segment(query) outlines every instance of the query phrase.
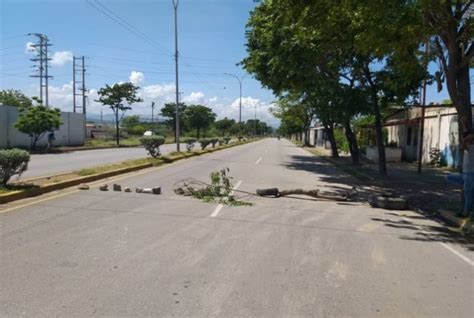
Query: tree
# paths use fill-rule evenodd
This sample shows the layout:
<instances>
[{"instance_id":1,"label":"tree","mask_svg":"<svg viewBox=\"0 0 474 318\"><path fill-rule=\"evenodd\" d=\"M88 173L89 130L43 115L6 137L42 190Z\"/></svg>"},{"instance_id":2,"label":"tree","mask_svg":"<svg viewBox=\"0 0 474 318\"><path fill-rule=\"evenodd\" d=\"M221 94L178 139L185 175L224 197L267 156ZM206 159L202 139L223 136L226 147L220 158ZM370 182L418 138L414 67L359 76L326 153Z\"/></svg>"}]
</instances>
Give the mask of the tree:
<instances>
[{"instance_id":1,"label":"tree","mask_svg":"<svg viewBox=\"0 0 474 318\"><path fill-rule=\"evenodd\" d=\"M46 107L42 105L24 108L20 108L20 114L16 123L15 126L18 130L28 135L31 139L31 149L35 150L38 141L48 132L56 130L62 125L60 110Z\"/></svg>"},{"instance_id":2,"label":"tree","mask_svg":"<svg viewBox=\"0 0 474 318\"><path fill-rule=\"evenodd\" d=\"M103 88L98 91L99 99L96 101L110 107L114 113L115 118L116 134L116 141L118 147L120 144L120 131L119 124L121 119L124 115L127 110L131 109L130 105L134 103L144 101L137 96L138 87L129 82L115 85L111 86L107 85ZM121 117L118 116L121 112Z\"/></svg>"},{"instance_id":3,"label":"tree","mask_svg":"<svg viewBox=\"0 0 474 318\"><path fill-rule=\"evenodd\" d=\"M379 151L379 170L381 175L386 175L385 153L382 135L381 108L394 101L403 102L416 91L422 78L426 75L416 53L418 47L411 42L398 52L402 53L403 58L394 55L394 48L386 43L404 38L403 33L397 29L393 31L393 26L399 26L409 15L397 15L397 8L403 1L387 1L385 7L375 9L361 0L317 0L308 2L303 0L262 1L251 14L247 28L247 47L248 55L242 62L243 66L265 86L273 90L278 96L293 92L316 101L318 117L325 118L328 122L326 126L330 128L335 120L343 122L347 128L350 118L365 110L357 110L340 98L336 92L346 85L351 89L367 91L365 103L371 105L376 120L377 144ZM392 32L383 33L387 28ZM378 39L373 39L378 31Z\"/></svg>"},{"instance_id":4,"label":"tree","mask_svg":"<svg viewBox=\"0 0 474 318\"><path fill-rule=\"evenodd\" d=\"M165 122L176 138L176 104L174 103L166 103L161 110L161 116L165 118L167 118ZM187 107L184 103L179 103L179 111L180 115L179 120L180 134L184 129L184 118L183 114Z\"/></svg>"},{"instance_id":5,"label":"tree","mask_svg":"<svg viewBox=\"0 0 474 318\"><path fill-rule=\"evenodd\" d=\"M224 119L218 120L214 123L214 127L221 132L221 135L224 136L228 133L234 124L236 123L234 119L228 119L226 116Z\"/></svg>"},{"instance_id":6,"label":"tree","mask_svg":"<svg viewBox=\"0 0 474 318\"><path fill-rule=\"evenodd\" d=\"M0 104L11 106L20 107L28 107L32 106L32 100L24 94L19 90L9 89L5 90L1 90L0 93Z\"/></svg>"},{"instance_id":7,"label":"tree","mask_svg":"<svg viewBox=\"0 0 474 318\"><path fill-rule=\"evenodd\" d=\"M122 122L122 126L127 130L131 129L131 128L140 124L140 117L137 115L130 115L132 116L127 116L123 118Z\"/></svg>"},{"instance_id":8,"label":"tree","mask_svg":"<svg viewBox=\"0 0 474 318\"><path fill-rule=\"evenodd\" d=\"M272 109L272 113L278 118L279 118L284 122L290 133L303 133L303 143L306 145L310 144L307 131L315 117L315 108L311 104L308 99L305 99L296 94L287 94L289 95L282 96L277 100L276 107Z\"/></svg>"},{"instance_id":9,"label":"tree","mask_svg":"<svg viewBox=\"0 0 474 318\"><path fill-rule=\"evenodd\" d=\"M200 134L202 130L208 129L215 120L216 115L211 108L201 105L189 105L184 112L184 119L186 126L192 129L196 129L196 138L200 139Z\"/></svg>"},{"instance_id":10,"label":"tree","mask_svg":"<svg viewBox=\"0 0 474 318\"><path fill-rule=\"evenodd\" d=\"M445 80L449 96L458 113L459 144L463 144L463 137L473 130L471 99L470 69L473 65L474 47L474 28L473 24L474 14L474 0L419 0L412 2L408 1L401 6L399 13L405 14L410 13L416 18L404 20L404 29L419 30L409 34L393 44L399 47L403 47L405 41L412 41L416 45L428 44L430 52L436 57L440 66L434 77L438 82L438 87L443 88L441 83Z\"/></svg>"}]
</instances>

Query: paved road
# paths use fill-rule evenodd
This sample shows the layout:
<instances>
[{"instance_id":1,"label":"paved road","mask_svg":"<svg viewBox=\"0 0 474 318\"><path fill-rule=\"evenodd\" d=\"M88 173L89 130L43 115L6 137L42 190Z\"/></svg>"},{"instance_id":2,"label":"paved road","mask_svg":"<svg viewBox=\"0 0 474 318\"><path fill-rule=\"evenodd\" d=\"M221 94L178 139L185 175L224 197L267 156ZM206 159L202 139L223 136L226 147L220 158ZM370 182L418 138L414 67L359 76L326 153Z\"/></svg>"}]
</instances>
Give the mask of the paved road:
<instances>
[{"instance_id":1,"label":"paved road","mask_svg":"<svg viewBox=\"0 0 474 318\"><path fill-rule=\"evenodd\" d=\"M13 317L161 317L282 317L295 316L318 317L471 317L474 312L474 245L450 234L440 225L413 212L372 209L364 203L344 203L291 199L241 198L254 203L251 207L222 207L175 195L172 190L175 182L190 177L206 180L210 171L228 166L239 189L253 191L258 187L318 187L334 191L350 186L354 180L286 141L273 139L246 145L120 177L120 184L131 186L162 186L164 193L160 196L133 193L99 192L96 186L85 192L73 189L27 201L26 206L4 205L0 214L0 316Z\"/></svg>"},{"instance_id":2,"label":"paved road","mask_svg":"<svg viewBox=\"0 0 474 318\"><path fill-rule=\"evenodd\" d=\"M21 179L25 179L46 176L88 168L100 165L115 163L130 159L143 158L147 156L146 150L141 147L134 147L132 148L117 148L90 150L86 150L57 154L45 154L31 155L29 166L27 171L22 175ZM167 144L160 147L163 154L165 154L176 150L176 144ZM185 144L183 144L181 149L185 149Z\"/></svg>"}]
</instances>

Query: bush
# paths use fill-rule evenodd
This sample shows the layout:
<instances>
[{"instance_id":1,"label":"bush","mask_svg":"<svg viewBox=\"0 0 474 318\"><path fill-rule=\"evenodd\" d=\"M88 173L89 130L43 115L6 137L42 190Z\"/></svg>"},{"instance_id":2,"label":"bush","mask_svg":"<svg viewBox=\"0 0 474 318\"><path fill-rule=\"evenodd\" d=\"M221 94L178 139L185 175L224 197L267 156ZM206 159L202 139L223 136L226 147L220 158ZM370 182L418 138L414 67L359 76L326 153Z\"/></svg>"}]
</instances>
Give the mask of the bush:
<instances>
[{"instance_id":1,"label":"bush","mask_svg":"<svg viewBox=\"0 0 474 318\"><path fill-rule=\"evenodd\" d=\"M229 143L231 139L231 137L224 137L223 140L226 145L229 144Z\"/></svg>"},{"instance_id":2,"label":"bush","mask_svg":"<svg viewBox=\"0 0 474 318\"><path fill-rule=\"evenodd\" d=\"M18 174L18 178L23 172L27 170L29 159L30 161L30 156L29 152L24 150L18 149L10 149L8 150L0 150L0 185L5 186L12 176Z\"/></svg>"},{"instance_id":3,"label":"bush","mask_svg":"<svg viewBox=\"0 0 474 318\"><path fill-rule=\"evenodd\" d=\"M137 125L130 127L127 129L127 133L130 135L137 135L141 136L145 133L146 129L143 125Z\"/></svg>"},{"instance_id":4,"label":"bush","mask_svg":"<svg viewBox=\"0 0 474 318\"><path fill-rule=\"evenodd\" d=\"M148 136L146 137L140 138L140 141L150 155L155 158L160 156L161 154L159 147L165 143L165 138L161 136Z\"/></svg>"},{"instance_id":5,"label":"bush","mask_svg":"<svg viewBox=\"0 0 474 318\"><path fill-rule=\"evenodd\" d=\"M199 140L201 147L202 151L203 150L210 144L211 144L211 140L206 138Z\"/></svg>"},{"instance_id":6,"label":"bush","mask_svg":"<svg viewBox=\"0 0 474 318\"><path fill-rule=\"evenodd\" d=\"M210 143L211 143L213 148L214 148L219 140L219 139L215 137L211 137L213 138L210 138Z\"/></svg>"},{"instance_id":7,"label":"bush","mask_svg":"<svg viewBox=\"0 0 474 318\"><path fill-rule=\"evenodd\" d=\"M186 138L183 140L186 144L186 148L189 153L194 147L194 144L197 140L194 138Z\"/></svg>"}]
</instances>

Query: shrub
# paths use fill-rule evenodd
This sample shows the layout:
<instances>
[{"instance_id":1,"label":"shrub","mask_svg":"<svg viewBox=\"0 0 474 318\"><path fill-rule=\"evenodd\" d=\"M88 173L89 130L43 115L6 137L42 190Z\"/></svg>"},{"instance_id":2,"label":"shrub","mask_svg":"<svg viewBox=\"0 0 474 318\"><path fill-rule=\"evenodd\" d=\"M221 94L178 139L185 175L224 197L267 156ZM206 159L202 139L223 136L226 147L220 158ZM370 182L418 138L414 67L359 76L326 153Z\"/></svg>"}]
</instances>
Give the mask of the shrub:
<instances>
[{"instance_id":1,"label":"shrub","mask_svg":"<svg viewBox=\"0 0 474 318\"><path fill-rule=\"evenodd\" d=\"M141 136L145 133L146 129L143 125L137 125L130 127L127 129L127 133L130 135L137 135Z\"/></svg>"},{"instance_id":2,"label":"shrub","mask_svg":"<svg viewBox=\"0 0 474 318\"><path fill-rule=\"evenodd\" d=\"M189 153L194 147L194 144L197 140L194 138L186 138L183 140L186 144L186 148Z\"/></svg>"},{"instance_id":3,"label":"shrub","mask_svg":"<svg viewBox=\"0 0 474 318\"><path fill-rule=\"evenodd\" d=\"M211 142L211 140L206 138L202 139L199 140L201 147L201 149L204 150Z\"/></svg>"},{"instance_id":4,"label":"shrub","mask_svg":"<svg viewBox=\"0 0 474 318\"><path fill-rule=\"evenodd\" d=\"M224 137L223 140L226 145L229 144L229 143L231 139L230 137Z\"/></svg>"},{"instance_id":5,"label":"shrub","mask_svg":"<svg viewBox=\"0 0 474 318\"><path fill-rule=\"evenodd\" d=\"M219 139L215 137L211 137L213 138L210 138L210 143L211 143L213 148L214 148L219 140Z\"/></svg>"},{"instance_id":6,"label":"shrub","mask_svg":"<svg viewBox=\"0 0 474 318\"><path fill-rule=\"evenodd\" d=\"M149 136L141 138L140 137L140 141L150 155L155 158L160 156L161 154L159 147L164 144L165 140L165 138L161 136Z\"/></svg>"},{"instance_id":7,"label":"shrub","mask_svg":"<svg viewBox=\"0 0 474 318\"><path fill-rule=\"evenodd\" d=\"M24 150L18 149L11 149L7 150L0 150L0 185L5 186L10 179L14 175L18 175L18 177L25 171L27 170L29 159L30 161L30 156L29 152Z\"/></svg>"}]
</instances>

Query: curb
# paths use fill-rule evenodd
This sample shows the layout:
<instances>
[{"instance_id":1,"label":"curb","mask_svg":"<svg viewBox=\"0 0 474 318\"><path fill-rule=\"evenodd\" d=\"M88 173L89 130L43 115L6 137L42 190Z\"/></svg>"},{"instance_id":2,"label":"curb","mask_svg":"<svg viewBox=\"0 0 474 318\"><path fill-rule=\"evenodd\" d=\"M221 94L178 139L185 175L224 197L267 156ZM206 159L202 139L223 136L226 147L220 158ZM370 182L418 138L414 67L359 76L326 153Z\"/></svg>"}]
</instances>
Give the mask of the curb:
<instances>
[{"instance_id":1,"label":"curb","mask_svg":"<svg viewBox=\"0 0 474 318\"><path fill-rule=\"evenodd\" d=\"M469 223L469 218L462 218L458 217L451 211L444 210L440 210L439 213L439 218L449 225L457 227L465 231L472 233L474 233L474 223Z\"/></svg>"},{"instance_id":2,"label":"curb","mask_svg":"<svg viewBox=\"0 0 474 318\"><path fill-rule=\"evenodd\" d=\"M0 204L2 204L30 197L38 196L42 194L66 188L84 183L95 181L106 178L151 167L174 162L179 160L203 155L207 153L211 153L222 150L250 143L255 141L249 141L247 142L230 144L217 148L212 148L189 153L185 152L170 156L164 156L160 158L162 162L157 164L150 163L142 164L91 175L77 178L56 183L47 184L26 190L15 191L7 194L0 195ZM64 175L65 173L51 176L48 177L53 178L56 176ZM27 180L23 181L25 182L38 179L39 178Z\"/></svg>"}]
</instances>

